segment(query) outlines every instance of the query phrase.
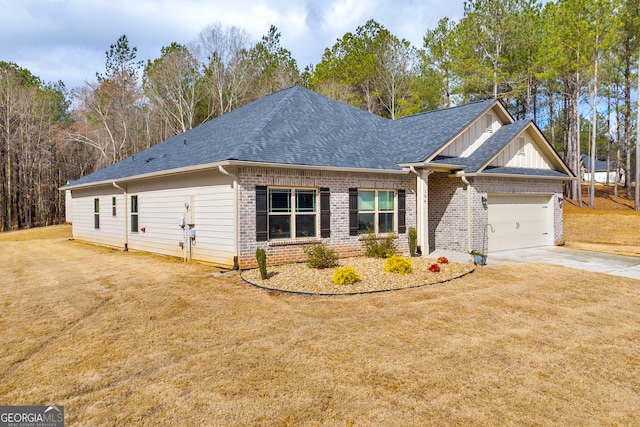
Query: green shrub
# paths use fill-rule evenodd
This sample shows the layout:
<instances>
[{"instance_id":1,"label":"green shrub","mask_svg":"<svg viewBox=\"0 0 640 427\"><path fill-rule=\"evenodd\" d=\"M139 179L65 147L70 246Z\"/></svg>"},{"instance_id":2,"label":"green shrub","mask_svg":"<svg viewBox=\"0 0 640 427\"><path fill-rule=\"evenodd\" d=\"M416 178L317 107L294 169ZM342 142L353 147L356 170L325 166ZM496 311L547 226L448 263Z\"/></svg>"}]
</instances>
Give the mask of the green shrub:
<instances>
[{"instance_id":1,"label":"green shrub","mask_svg":"<svg viewBox=\"0 0 640 427\"><path fill-rule=\"evenodd\" d=\"M343 267L337 268L332 278L333 283L340 285L350 285L360 281L360 276L353 267L349 266L345 266Z\"/></svg>"},{"instance_id":2,"label":"green shrub","mask_svg":"<svg viewBox=\"0 0 640 427\"><path fill-rule=\"evenodd\" d=\"M261 276L262 280L266 280L267 278L266 256L266 253L264 249L260 248L256 249L256 258L258 262Z\"/></svg>"},{"instance_id":3,"label":"green shrub","mask_svg":"<svg viewBox=\"0 0 640 427\"><path fill-rule=\"evenodd\" d=\"M397 255L393 255L386 260L385 265L385 271L394 273L403 274L409 274L412 270L412 261L401 256Z\"/></svg>"},{"instance_id":4,"label":"green shrub","mask_svg":"<svg viewBox=\"0 0 640 427\"><path fill-rule=\"evenodd\" d=\"M307 264L310 268L321 269L332 268L336 266L337 264L338 257L335 251L322 242L315 244L305 246L303 250L307 256Z\"/></svg>"},{"instance_id":5,"label":"green shrub","mask_svg":"<svg viewBox=\"0 0 640 427\"><path fill-rule=\"evenodd\" d=\"M412 227L410 227L408 231L408 241L410 254L411 258L416 256L417 242L417 232L416 228Z\"/></svg>"},{"instance_id":6,"label":"green shrub","mask_svg":"<svg viewBox=\"0 0 640 427\"><path fill-rule=\"evenodd\" d=\"M397 253L396 242L397 236L394 234L390 234L385 237L380 239L373 233L369 233L364 236L362 241L365 247L365 256L376 258L387 258Z\"/></svg>"}]
</instances>

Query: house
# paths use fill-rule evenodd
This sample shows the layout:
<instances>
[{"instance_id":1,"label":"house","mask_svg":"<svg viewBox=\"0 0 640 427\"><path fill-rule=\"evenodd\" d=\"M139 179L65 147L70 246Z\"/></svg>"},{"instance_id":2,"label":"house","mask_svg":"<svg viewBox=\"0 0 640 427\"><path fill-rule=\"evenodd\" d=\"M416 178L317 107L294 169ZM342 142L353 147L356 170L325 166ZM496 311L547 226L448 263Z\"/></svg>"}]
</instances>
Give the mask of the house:
<instances>
[{"instance_id":1,"label":"house","mask_svg":"<svg viewBox=\"0 0 640 427\"><path fill-rule=\"evenodd\" d=\"M617 162L612 160L608 162L596 159L594 163L594 178L595 182L604 183L614 183L616 178L616 166ZM591 182L591 157L588 155L583 153L581 156L581 165L582 181ZM618 183L624 184L624 169L620 166L618 173Z\"/></svg>"},{"instance_id":2,"label":"house","mask_svg":"<svg viewBox=\"0 0 640 427\"><path fill-rule=\"evenodd\" d=\"M226 267L254 268L256 248L265 248L270 264L305 260L303 245L324 242L344 257L362 253L361 235L369 230L381 236L397 233L399 249L408 251L407 230L416 227L419 247L424 255L437 249L465 252L486 249L493 251L556 244L563 241L562 208L562 182L576 178L532 121L515 121L499 100L486 100L391 121L295 86L267 96L62 187L71 192L73 235L75 239L99 244L200 260Z\"/></svg>"}]
</instances>

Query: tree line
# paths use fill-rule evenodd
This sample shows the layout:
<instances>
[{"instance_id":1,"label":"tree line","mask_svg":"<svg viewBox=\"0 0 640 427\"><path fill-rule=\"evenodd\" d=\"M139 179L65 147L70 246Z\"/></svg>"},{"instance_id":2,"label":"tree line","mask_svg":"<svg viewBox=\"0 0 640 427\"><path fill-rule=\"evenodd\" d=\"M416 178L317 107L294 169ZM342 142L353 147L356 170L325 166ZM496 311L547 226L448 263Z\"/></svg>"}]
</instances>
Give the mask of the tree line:
<instances>
[{"instance_id":1,"label":"tree line","mask_svg":"<svg viewBox=\"0 0 640 427\"><path fill-rule=\"evenodd\" d=\"M300 70L290 51L281 45L281 34L274 25L258 42L252 41L246 30L217 23L207 26L188 44L173 43L162 48L158 58L141 61L125 34L106 50L105 70L82 87L68 91L62 83L45 83L15 63L0 62L0 231L56 223L64 221L64 197L57 189L69 180L76 179L273 92L298 84L330 97L391 119L492 97L501 99L514 117L533 120L578 176L581 152L594 158L613 161L614 169L624 170L626 191L631 195L632 165L640 156L636 155L638 64L640 57L640 0L561 0L542 4L534 0L476 0L465 2L464 15L458 22L443 17L434 29L426 29L421 47L399 38L372 19L327 47L319 63ZM582 203L581 185L568 184L566 194ZM593 204L593 184L586 203ZM636 185L636 209L640 202ZM618 178L613 183L618 194Z\"/></svg>"}]
</instances>

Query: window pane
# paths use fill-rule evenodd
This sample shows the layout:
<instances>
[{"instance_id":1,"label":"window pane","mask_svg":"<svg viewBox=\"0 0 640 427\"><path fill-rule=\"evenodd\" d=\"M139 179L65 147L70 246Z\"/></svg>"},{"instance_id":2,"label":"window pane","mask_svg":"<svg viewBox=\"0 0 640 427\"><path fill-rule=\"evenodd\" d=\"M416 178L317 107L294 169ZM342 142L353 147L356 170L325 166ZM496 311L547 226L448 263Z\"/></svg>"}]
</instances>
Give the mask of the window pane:
<instances>
[{"instance_id":1,"label":"window pane","mask_svg":"<svg viewBox=\"0 0 640 427\"><path fill-rule=\"evenodd\" d=\"M94 200L94 211L95 213L99 213L99 199L97 198L95 199Z\"/></svg>"},{"instance_id":2,"label":"window pane","mask_svg":"<svg viewBox=\"0 0 640 427\"><path fill-rule=\"evenodd\" d=\"M394 214L392 213L379 213L379 226L378 231L381 233L385 233L392 232L394 231L394 227L393 220Z\"/></svg>"},{"instance_id":3,"label":"window pane","mask_svg":"<svg viewBox=\"0 0 640 427\"><path fill-rule=\"evenodd\" d=\"M131 212L133 213L137 213L138 211L138 200L137 196L131 196Z\"/></svg>"},{"instance_id":4,"label":"window pane","mask_svg":"<svg viewBox=\"0 0 640 427\"><path fill-rule=\"evenodd\" d=\"M291 212L291 189L269 189L269 212Z\"/></svg>"},{"instance_id":5,"label":"window pane","mask_svg":"<svg viewBox=\"0 0 640 427\"><path fill-rule=\"evenodd\" d=\"M134 232L138 232L138 215L136 214L132 214L131 217L131 231Z\"/></svg>"},{"instance_id":6,"label":"window pane","mask_svg":"<svg viewBox=\"0 0 640 427\"><path fill-rule=\"evenodd\" d=\"M375 206L374 202L375 196L375 191L358 191L358 211L371 211L375 210Z\"/></svg>"},{"instance_id":7,"label":"window pane","mask_svg":"<svg viewBox=\"0 0 640 427\"><path fill-rule=\"evenodd\" d=\"M381 211L394 211L394 191L378 191L378 209Z\"/></svg>"},{"instance_id":8,"label":"window pane","mask_svg":"<svg viewBox=\"0 0 640 427\"><path fill-rule=\"evenodd\" d=\"M316 215L296 215L296 237L316 237Z\"/></svg>"},{"instance_id":9,"label":"window pane","mask_svg":"<svg viewBox=\"0 0 640 427\"><path fill-rule=\"evenodd\" d=\"M358 213L358 230L359 234L363 234L371 232L375 232L375 226L374 221L375 213Z\"/></svg>"},{"instance_id":10,"label":"window pane","mask_svg":"<svg viewBox=\"0 0 640 427\"><path fill-rule=\"evenodd\" d=\"M316 190L295 190L296 198L296 212L316 212Z\"/></svg>"},{"instance_id":11,"label":"window pane","mask_svg":"<svg viewBox=\"0 0 640 427\"><path fill-rule=\"evenodd\" d=\"M291 236L290 228L291 216L287 215L269 215L269 239L290 238Z\"/></svg>"}]
</instances>

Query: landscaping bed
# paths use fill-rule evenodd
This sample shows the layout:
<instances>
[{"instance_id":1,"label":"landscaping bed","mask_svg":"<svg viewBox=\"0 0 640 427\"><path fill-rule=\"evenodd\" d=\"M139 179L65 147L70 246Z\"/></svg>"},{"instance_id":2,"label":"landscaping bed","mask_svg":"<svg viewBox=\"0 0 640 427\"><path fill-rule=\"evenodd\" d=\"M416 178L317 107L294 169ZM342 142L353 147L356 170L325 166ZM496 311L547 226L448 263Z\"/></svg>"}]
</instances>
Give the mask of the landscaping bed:
<instances>
[{"instance_id":1,"label":"landscaping bed","mask_svg":"<svg viewBox=\"0 0 640 427\"><path fill-rule=\"evenodd\" d=\"M436 259L425 257L410 258L413 264L412 272L405 274L401 274L384 271L385 259L364 257L355 257L338 260L338 267L350 266L355 269L361 280L351 285L340 285L333 283L332 278L337 268L316 269L308 267L306 263L299 263L268 267L268 278L262 281L259 269L244 270L241 277L247 282L256 286L272 290L298 293L326 295L369 293L409 288L440 283L461 277L473 271L475 267L473 264L451 263L437 263ZM429 271L429 267L436 263L440 267L440 272Z\"/></svg>"}]
</instances>

